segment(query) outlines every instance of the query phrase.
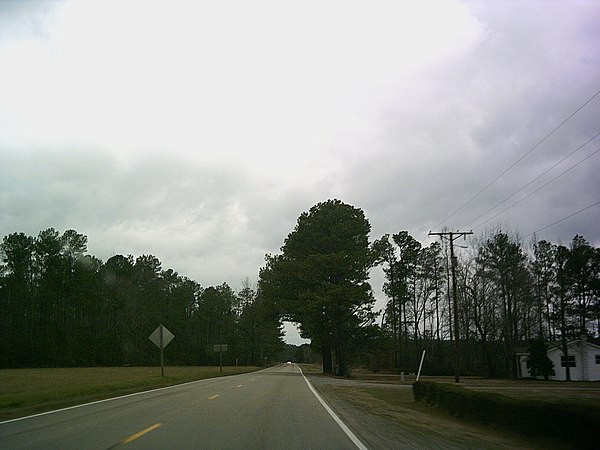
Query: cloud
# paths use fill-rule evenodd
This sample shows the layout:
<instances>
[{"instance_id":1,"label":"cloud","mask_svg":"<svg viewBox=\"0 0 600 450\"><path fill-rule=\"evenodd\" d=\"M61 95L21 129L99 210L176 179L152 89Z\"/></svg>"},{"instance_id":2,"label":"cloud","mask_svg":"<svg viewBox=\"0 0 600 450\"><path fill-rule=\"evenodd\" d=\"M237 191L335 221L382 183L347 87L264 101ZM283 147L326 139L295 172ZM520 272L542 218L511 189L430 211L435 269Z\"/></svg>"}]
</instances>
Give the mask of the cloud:
<instances>
[{"instance_id":1,"label":"cloud","mask_svg":"<svg viewBox=\"0 0 600 450\"><path fill-rule=\"evenodd\" d=\"M176 3L167 7L161 2L89 2L31 3L0 9L0 124L0 232L22 231L34 234L47 227L74 228L88 236L90 251L105 260L115 253L154 253L168 266L207 285L229 282L236 288L244 276L256 277L265 253L277 253L300 214L319 202L334 197L363 209L372 224L372 238L406 229L427 245L426 233L494 179L600 88L598 51L600 10L595 2L496 2L442 2L433 10L426 4L381 1L366 6L353 2L326 2L283 5L279 2ZM597 133L598 97L477 199L440 226L462 227ZM502 222L526 235L598 200L600 161L595 156L483 228ZM544 231L542 237L567 242L578 232L598 246L600 212L596 207ZM517 200L598 148L595 141L517 196Z\"/></svg>"}]
</instances>

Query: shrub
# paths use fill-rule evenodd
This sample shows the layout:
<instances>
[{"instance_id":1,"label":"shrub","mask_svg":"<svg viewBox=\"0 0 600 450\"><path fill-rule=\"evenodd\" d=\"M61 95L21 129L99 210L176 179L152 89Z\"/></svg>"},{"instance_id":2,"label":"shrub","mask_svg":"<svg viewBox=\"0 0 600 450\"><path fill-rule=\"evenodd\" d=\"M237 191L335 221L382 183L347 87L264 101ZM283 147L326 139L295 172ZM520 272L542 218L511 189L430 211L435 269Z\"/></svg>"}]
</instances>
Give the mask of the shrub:
<instances>
[{"instance_id":1,"label":"shrub","mask_svg":"<svg viewBox=\"0 0 600 450\"><path fill-rule=\"evenodd\" d=\"M524 399L515 399L493 393L481 392L454 385L420 381L413 384L413 393L416 401L423 402L442 408L454 415L487 424L497 424L528 435L542 435L552 438L562 439L579 448L596 448L597 440L597 428L600 423L600 408L591 408L573 404L558 404L540 400Z\"/></svg>"}]
</instances>

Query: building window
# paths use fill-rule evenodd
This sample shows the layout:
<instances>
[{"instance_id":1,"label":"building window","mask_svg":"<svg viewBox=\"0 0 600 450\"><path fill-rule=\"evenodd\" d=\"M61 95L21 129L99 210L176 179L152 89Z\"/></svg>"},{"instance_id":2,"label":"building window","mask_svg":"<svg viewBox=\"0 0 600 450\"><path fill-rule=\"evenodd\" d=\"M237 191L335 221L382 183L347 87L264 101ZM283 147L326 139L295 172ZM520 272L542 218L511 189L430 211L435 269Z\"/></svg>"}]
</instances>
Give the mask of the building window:
<instances>
[{"instance_id":1,"label":"building window","mask_svg":"<svg viewBox=\"0 0 600 450\"><path fill-rule=\"evenodd\" d=\"M570 367L576 367L575 358L575 356L573 355L568 355L569 368ZM563 356L561 356L561 367L567 367L566 365L567 357Z\"/></svg>"},{"instance_id":2,"label":"building window","mask_svg":"<svg viewBox=\"0 0 600 450\"><path fill-rule=\"evenodd\" d=\"M600 364L600 355L598 354L596 354L595 357L595 362L596 364Z\"/></svg>"}]
</instances>

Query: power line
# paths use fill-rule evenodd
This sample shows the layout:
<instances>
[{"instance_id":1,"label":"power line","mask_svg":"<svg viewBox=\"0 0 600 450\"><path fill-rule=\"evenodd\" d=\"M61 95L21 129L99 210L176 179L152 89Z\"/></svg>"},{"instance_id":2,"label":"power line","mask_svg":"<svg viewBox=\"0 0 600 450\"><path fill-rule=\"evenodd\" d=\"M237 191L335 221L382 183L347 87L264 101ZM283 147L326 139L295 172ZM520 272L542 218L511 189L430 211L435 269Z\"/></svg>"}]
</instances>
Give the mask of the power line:
<instances>
[{"instance_id":1,"label":"power line","mask_svg":"<svg viewBox=\"0 0 600 450\"><path fill-rule=\"evenodd\" d=\"M536 144L532 147L524 154L487 185L457 209L445 218L433 228L437 228L451 217L460 211L495 183L503 176L518 164L522 160L544 142L573 117L582 109L596 97L600 94L600 89L597 92L552 130L546 135Z\"/></svg>"},{"instance_id":2,"label":"power line","mask_svg":"<svg viewBox=\"0 0 600 450\"><path fill-rule=\"evenodd\" d=\"M528 198L541 190L547 186L579 165L599 152L600 152L600 147L598 149L579 162L573 165L537 189L501 211L493 216L472 228L474 229L478 228L499 216L505 212Z\"/></svg>"},{"instance_id":3,"label":"power line","mask_svg":"<svg viewBox=\"0 0 600 450\"><path fill-rule=\"evenodd\" d=\"M466 228L470 225L478 220L520 192L529 186L556 167L596 138L600 136L600 132L581 145L545 171L540 174L532 180L514 192L503 200L487 210L469 222L461 228Z\"/></svg>"},{"instance_id":4,"label":"power line","mask_svg":"<svg viewBox=\"0 0 600 450\"><path fill-rule=\"evenodd\" d=\"M567 216L552 223L551 224L537 230L526 236L525 238L527 238L531 236L555 225L574 216L591 208L600 204L600 201L597 202L582 209Z\"/></svg>"}]
</instances>

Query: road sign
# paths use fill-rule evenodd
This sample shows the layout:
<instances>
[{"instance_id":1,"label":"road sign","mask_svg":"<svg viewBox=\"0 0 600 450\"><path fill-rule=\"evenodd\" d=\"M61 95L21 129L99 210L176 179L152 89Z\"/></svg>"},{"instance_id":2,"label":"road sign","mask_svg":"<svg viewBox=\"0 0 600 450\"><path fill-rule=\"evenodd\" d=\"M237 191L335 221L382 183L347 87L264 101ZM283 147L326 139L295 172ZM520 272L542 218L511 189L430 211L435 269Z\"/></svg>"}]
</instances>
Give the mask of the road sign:
<instances>
[{"instance_id":1,"label":"road sign","mask_svg":"<svg viewBox=\"0 0 600 450\"><path fill-rule=\"evenodd\" d=\"M161 324L154 331L148 338L160 349L164 349L172 340L174 336L168 329Z\"/></svg>"},{"instance_id":2,"label":"road sign","mask_svg":"<svg viewBox=\"0 0 600 450\"><path fill-rule=\"evenodd\" d=\"M160 324L148 338L160 349L160 352L161 376L164 376L164 360L163 351L166 346L170 343L174 336L167 328Z\"/></svg>"},{"instance_id":3,"label":"road sign","mask_svg":"<svg viewBox=\"0 0 600 450\"><path fill-rule=\"evenodd\" d=\"M222 353L227 351L228 344L215 344L213 348L215 353L219 353L219 360L220 372L222 372L223 371L222 366Z\"/></svg>"}]
</instances>

